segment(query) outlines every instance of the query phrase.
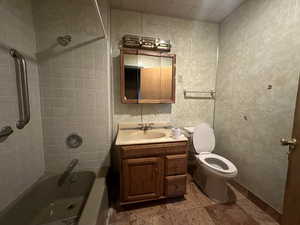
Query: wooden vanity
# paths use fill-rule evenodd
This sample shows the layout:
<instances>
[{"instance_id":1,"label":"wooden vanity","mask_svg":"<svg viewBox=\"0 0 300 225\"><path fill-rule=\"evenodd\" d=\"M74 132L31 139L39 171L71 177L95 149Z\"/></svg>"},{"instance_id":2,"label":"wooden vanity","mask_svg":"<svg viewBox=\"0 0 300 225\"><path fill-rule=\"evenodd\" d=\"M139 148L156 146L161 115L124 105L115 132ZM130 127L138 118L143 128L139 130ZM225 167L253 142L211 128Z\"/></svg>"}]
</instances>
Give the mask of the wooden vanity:
<instances>
[{"instance_id":1,"label":"wooden vanity","mask_svg":"<svg viewBox=\"0 0 300 225\"><path fill-rule=\"evenodd\" d=\"M182 196L186 193L187 153L187 141L180 141L178 142L150 144L145 144L117 146L119 164L120 182L120 205L144 201L151 200Z\"/></svg>"}]
</instances>

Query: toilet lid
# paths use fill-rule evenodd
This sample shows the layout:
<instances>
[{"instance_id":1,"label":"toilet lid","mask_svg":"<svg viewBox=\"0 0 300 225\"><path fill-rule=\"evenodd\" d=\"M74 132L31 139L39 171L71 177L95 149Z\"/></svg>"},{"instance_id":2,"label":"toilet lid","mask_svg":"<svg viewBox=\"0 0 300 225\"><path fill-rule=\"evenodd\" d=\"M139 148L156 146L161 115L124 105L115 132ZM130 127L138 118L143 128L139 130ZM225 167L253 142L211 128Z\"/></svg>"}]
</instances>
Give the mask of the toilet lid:
<instances>
[{"instance_id":1,"label":"toilet lid","mask_svg":"<svg viewBox=\"0 0 300 225\"><path fill-rule=\"evenodd\" d=\"M196 127L195 127L193 135L193 144L195 149L197 153L210 152L211 152L214 150L215 144L215 138L213 129L206 123L201 123L201 124Z\"/></svg>"}]
</instances>

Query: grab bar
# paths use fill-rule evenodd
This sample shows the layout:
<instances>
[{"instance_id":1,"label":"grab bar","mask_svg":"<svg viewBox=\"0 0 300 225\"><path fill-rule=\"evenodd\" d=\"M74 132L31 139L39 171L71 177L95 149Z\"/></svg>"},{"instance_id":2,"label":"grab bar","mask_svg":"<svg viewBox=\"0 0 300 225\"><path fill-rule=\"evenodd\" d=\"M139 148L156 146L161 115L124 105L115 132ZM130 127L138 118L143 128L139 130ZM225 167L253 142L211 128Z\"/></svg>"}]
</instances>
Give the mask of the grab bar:
<instances>
[{"instance_id":1,"label":"grab bar","mask_svg":"<svg viewBox=\"0 0 300 225\"><path fill-rule=\"evenodd\" d=\"M11 48L10 53L13 58L14 58L16 70L17 84L18 91L19 107L19 120L18 120L16 125L18 129L22 129L29 123L30 119L30 107L29 96L28 85L27 72L26 61L24 57L16 50Z\"/></svg>"}]
</instances>

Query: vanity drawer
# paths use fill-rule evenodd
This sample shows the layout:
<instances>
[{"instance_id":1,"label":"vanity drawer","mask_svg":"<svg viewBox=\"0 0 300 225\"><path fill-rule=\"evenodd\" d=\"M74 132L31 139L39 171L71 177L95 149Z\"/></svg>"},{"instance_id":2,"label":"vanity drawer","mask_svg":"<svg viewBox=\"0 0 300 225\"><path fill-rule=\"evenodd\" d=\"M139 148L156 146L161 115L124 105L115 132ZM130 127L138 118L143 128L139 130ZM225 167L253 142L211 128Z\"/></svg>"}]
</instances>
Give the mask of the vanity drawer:
<instances>
[{"instance_id":1,"label":"vanity drawer","mask_svg":"<svg viewBox=\"0 0 300 225\"><path fill-rule=\"evenodd\" d=\"M133 145L121 146L120 147L121 156L123 159L130 158L149 157L163 155L185 154L187 151L187 142L176 142L172 143L168 143L150 144Z\"/></svg>"},{"instance_id":2,"label":"vanity drawer","mask_svg":"<svg viewBox=\"0 0 300 225\"><path fill-rule=\"evenodd\" d=\"M123 159L130 158L131 158L150 157L163 155L165 151L165 150L163 147L159 146L158 147L154 145L148 144L150 145L141 145L123 146L121 148L121 156Z\"/></svg>"},{"instance_id":3,"label":"vanity drawer","mask_svg":"<svg viewBox=\"0 0 300 225\"><path fill-rule=\"evenodd\" d=\"M187 152L188 147L188 143L186 142L178 142L174 143L169 143L168 147L166 149L166 153L167 155L182 154L186 154Z\"/></svg>"},{"instance_id":4,"label":"vanity drawer","mask_svg":"<svg viewBox=\"0 0 300 225\"><path fill-rule=\"evenodd\" d=\"M183 154L179 155L170 155L166 156L165 167L165 172L166 176L174 175L178 175L185 174L187 171L187 158L186 154Z\"/></svg>"},{"instance_id":5,"label":"vanity drawer","mask_svg":"<svg viewBox=\"0 0 300 225\"><path fill-rule=\"evenodd\" d=\"M183 196L186 192L186 182L187 176L185 175L178 175L176 176L169 176L165 178L165 196L168 197L172 197Z\"/></svg>"}]
</instances>

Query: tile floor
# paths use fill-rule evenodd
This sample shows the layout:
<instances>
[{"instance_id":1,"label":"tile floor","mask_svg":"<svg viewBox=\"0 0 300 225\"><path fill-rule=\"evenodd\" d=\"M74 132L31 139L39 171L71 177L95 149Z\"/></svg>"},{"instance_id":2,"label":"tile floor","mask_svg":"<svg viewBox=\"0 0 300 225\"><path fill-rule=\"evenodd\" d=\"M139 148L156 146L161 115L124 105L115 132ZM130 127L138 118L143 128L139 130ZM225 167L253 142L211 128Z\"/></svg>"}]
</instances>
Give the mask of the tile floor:
<instances>
[{"instance_id":1,"label":"tile floor","mask_svg":"<svg viewBox=\"0 0 300 225\"><path fill-rule=\"evenodd\" d=\"M172 199L156 202L152 202L133 205L119 210L114 209L110 221L110 225L280 225L271 217L265 213L241 193L237 191L234 187L230 186L231 194L233 201L229 204L216 204L205 196L199 189L190 177L187 184L187 194L182 199Z\"/></svg>"}]
</instances>

